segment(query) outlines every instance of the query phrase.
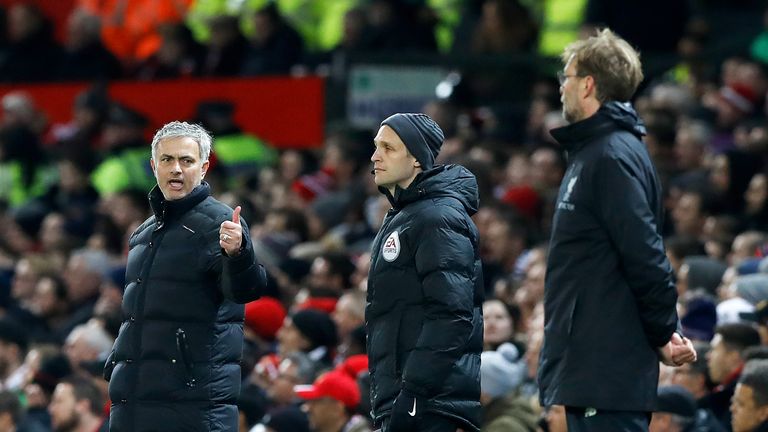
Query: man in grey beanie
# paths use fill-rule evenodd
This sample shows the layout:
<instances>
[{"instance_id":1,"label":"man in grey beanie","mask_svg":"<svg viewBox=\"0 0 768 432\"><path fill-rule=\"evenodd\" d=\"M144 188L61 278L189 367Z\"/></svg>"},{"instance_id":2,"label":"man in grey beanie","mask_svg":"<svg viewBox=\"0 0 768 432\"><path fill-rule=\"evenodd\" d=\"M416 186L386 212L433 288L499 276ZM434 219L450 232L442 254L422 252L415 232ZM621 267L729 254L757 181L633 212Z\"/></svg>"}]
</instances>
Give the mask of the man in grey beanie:
<instances>
[{"instance_id":1,"label":"man in grey beanie","mask_svg":"<svg viewBox=\"0 0 768 432\"><path fill-rule=\"evenodd\" d=\"M371 390L371 405L374 424L384 432L420 431L429 432L480 431L480 353L482 349L482 319L481 306L483 299L481 266L478 250L478 232L470 216L476 212L479 204L477 183L473 174L459 165L440 165L435 163L444 138L442 129L425 114L396 114L383 121L374 141L375 150L371 158L375 183L392 205L373 243L367 293L366 324Z\"/></svg>"},{"instance_id":2,"label":"man in grey beanie","mask_svg":"<svg viewBox=\"0 0 768 432\"><path fill-rule=\"evenodd\" d=\"M512 343L504 343L495 350L485 351L481 354L481 401L483 408L483 432L526 432L535 430L538 417L530 400L520 396L518 389L526 374L526 367L524 362L520 360L517 348Z\"/></svg>"}]
</instances>

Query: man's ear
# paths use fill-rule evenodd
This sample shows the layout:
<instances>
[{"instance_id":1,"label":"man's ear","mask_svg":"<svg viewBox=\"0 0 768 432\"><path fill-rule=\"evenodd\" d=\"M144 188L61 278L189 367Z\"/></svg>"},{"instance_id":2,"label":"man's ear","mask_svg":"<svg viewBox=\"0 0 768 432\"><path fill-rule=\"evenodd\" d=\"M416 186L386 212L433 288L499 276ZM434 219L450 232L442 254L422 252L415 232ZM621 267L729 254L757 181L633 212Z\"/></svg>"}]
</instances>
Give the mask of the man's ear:
<instances>
[{"instance_id":1,"label":"man's ear","mask_svg":"<svg viewBox=\"0 0 768 432\"><path fill-rule=\"evenodd\" d=\"M210 164L209 160L207 160L203 163L202 168L202 174L201 179L205 177L206 174Z\"/></svg>"},{"instance_id":2,"label":"man's ear","mask_svg":"<svg viewBox=\"0 0 768 432\"><path fill-rule=\"evenodd\" d=\"M421 165L419 161L417 160L415 160L414 163L414 167L419 168L421 168Z\"/></svg>"},{"instance_id":3,"label":"man's ear","mask_svg":"<svg viewBox=\"0 0 768 432\"><path fill-rule=\"evenodd\" d=\"M590 75L586 76L582 81L584 87L585 97L588 97L595 94L596 92L595 83L594 78Z\"/></svg>"},{"instance_id":4,"label":"man's ear","mask_svg":"<svg viewBox=\"0 0 768 432\"><path fill-rule=\"evenodd\" d=\"M87 412L91 411L91 405L90 401L86 399L81 399L83 400L76 401L75 404L75 409L78 413L83 414L87 413Z\"/></svg>"}]
</instances>

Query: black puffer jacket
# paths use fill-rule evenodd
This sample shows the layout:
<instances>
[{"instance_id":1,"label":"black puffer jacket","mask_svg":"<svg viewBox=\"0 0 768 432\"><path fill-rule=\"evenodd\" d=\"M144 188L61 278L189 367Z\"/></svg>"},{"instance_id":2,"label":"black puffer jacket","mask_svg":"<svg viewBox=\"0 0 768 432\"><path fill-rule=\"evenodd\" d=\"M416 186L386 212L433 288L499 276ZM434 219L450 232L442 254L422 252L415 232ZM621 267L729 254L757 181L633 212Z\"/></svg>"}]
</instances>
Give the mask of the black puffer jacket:
<instances>
[{"instance_id":1,"label":"black puffer jacket","mask_svg":"<svg viewBox=\"0 0 768 432\"><path fill-rule=\"evenodd\" d=\"M461 165L436 166L420 174L406 190L397 188L394 197L383 189L393 207L388 213L373 245L367 294L366 322L370 372L372 413L376 422L389 415L394 399L403 387L425 400L425 411L453 418L464 425L465 430L480 430L480 353L482 349L482 276L478 248L478 231L469 216L477 211L478 193L475 177Z\"/></svg>"},{"instance_id":2,"label":"black puffer jacket","mask_svg":"<svg viewBox=\"0 0 768 432\"><path fill-rule=\"evenodd\" d=\"M239 394L241 377L239 362L242 356L244 307L240 304L257 298L266 283L265 271L256 261L248 235L247 225L243 223L244 250L234 258L226 257L219 246L219 229L222 222L232 218L232 209L210 197L210 187L204 182L181 200L165 201L156 186L149 195L154 214L138 228L130 238L125 291L122 308L125 318L105 369L105 378L110 381L109 394L111 401L110 432L164 431L236 431L238 418L236 400Z\"/></svg>"},{"instance_id":3,"label":"black puffer jacket","mask_svg":"<svg viewBox=\"0 0 768 432\"><path fill-rule=\"evenodd\" d=\"M660 233L662 222L662 198L660 184L646 148L639 139L646 130L630 104L608 102L588 119L550 131L568 152L568 167L560 188L553 223L545 286L545 337L538 370L541 403L546 406L556 404L568 406L627 411L653 411L656 403L659 357L656 349L669 341L677 326L676 301L677 295Z\"/></svg>"}]
</instances>

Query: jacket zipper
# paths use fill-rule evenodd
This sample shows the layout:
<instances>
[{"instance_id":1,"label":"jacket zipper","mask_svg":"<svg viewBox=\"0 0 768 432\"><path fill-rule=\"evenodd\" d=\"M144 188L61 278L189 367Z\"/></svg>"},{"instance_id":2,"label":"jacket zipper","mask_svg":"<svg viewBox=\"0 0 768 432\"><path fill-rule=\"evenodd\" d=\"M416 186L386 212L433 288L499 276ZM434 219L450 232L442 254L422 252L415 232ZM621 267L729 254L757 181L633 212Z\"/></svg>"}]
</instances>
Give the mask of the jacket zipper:
<instances>
[{"instance_id":1,"label":"jacket zipper","mask_svg":"<svg viewBox=\"0 0 768 432\"><path fill-rule=\"evenodd\" d=\"M178 350L185 368L187 381L186 382L187 387L191 388L196 386L196 381L192 373L192 366L191 361L189 357L188 351L189 347L185 331L179 327L176 332L176 342Z\"/></svg>"},{"instance_id":2,"label":"jacket zipper","mask_svg":"<svg viewBox=\"0 0 768 432\"><path fill-rule=\"evenodd\" d=\"M152 264L154 261L160 241L165 233L158 232L162 225L153 230L150 236L150 245L154 244L154 247L150 246L150 250L147 257L143 260L144 266L139 273L139 276L136 281L138 291L133 309L134 314L128 318L130 322L129 326L135 323L136 328L132 330L134 333L134 346L136 347L135 354L141 356L143 342L142 337L144 305L146 296L146 282L149 278ZM138 375L132 381L133 390L128 394L136 394L136 387L138 384ZM131 422L135 421L135 417L132 413L131 418ZM133 429L133 423L130 428Z\"/></svg>"},{"instance_id":3,"label":"jacket zipper","mask_svg":"<svg viewBox=\"0 0 768 432\"><path fill-rule=\"evenodd\" d=\"M374 269L379 260L381 244L389 228L389 226L396 215L397 212L393 208L388 211L383 224L379 231L371 252L372 260L370 267L372 269Z\"/></svg>"}]
</instances>

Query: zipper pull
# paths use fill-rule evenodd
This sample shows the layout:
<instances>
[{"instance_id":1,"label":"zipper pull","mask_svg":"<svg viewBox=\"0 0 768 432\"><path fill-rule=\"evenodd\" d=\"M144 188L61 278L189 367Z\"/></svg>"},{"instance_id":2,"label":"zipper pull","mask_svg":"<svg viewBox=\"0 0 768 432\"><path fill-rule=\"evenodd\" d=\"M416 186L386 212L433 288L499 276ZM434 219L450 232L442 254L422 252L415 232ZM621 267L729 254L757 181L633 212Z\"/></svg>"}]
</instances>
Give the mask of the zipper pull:
<instances>
[{"instance_id":1,"label":"zipper pull","mask_svg":"<svg viewBox=\"0 0 768 432\"><path fill-rule=\"evenodd\" d=\"M192 366L190 360L188 356L188 350L189 348L187 340L185 331L179 327L176 332L176 339L177 347L186 370L187 374L187 380L186 385L191 388L196 386L196 381L192 374Z\"/></svg>"}]
</instances>

